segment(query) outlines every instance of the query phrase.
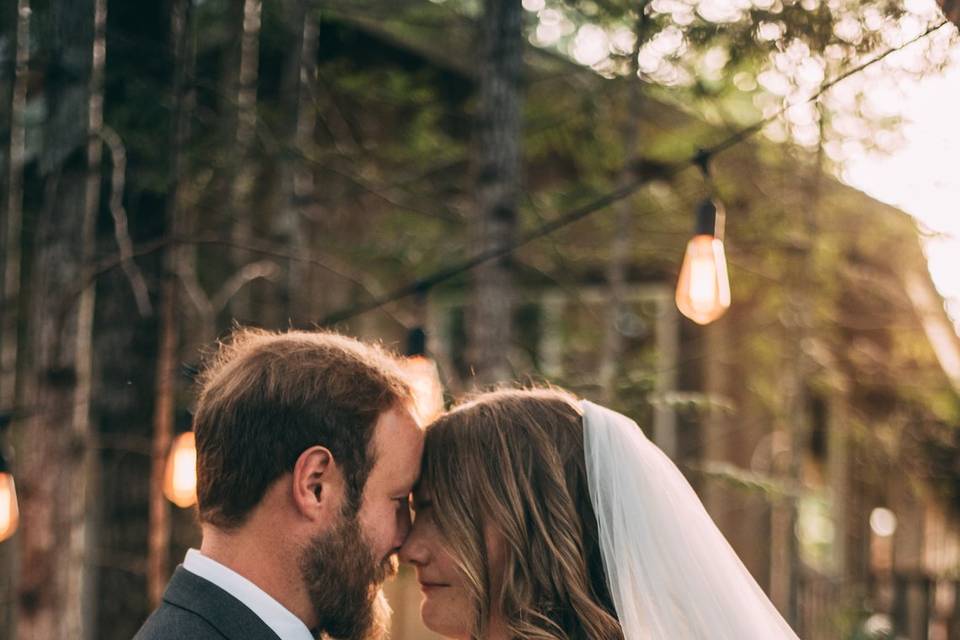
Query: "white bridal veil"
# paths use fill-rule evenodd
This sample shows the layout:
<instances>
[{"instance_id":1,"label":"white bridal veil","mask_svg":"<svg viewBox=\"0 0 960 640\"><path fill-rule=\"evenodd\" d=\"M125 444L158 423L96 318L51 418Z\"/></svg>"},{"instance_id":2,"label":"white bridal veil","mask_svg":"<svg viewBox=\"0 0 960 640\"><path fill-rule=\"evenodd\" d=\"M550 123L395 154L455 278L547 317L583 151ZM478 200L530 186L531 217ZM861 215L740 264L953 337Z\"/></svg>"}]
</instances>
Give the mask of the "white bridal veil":
<instances>
[{"instance_id":1,"label":"white bridal veil","mask_svg":"<svg viewBox=\"0 0 960 640\"><path fill-rule=\"evenodd\" d=\"M631 418L587 401L582 401L586 464L591 500L596 513L604 568L625 640L798 640L796 635L762 591L705 510L697 495L672 461L648 439Z\"/></svg>"}]
</instances>

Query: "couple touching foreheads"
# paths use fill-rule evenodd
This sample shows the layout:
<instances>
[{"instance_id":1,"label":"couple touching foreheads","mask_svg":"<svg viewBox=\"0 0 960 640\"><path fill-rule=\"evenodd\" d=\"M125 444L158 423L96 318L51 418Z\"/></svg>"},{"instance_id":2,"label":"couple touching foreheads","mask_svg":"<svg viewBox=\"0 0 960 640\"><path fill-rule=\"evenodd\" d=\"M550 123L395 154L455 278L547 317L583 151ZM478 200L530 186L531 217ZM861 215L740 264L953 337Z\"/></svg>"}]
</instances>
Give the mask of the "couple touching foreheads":
<instances>
[{"instance_id":1,"label":"couple touching foreheads","mask_svg":"<svg viewBox=\"0 0 960 640\"><path fill-rule=\"evenodd\" d=\"M390 611L380 589L395 572L397 560L414 565L423 592L422 617L427 627L444 636L466 640L685 640L776 640L797 638L728 545L677 468L629 418L557 389L499 390L472 396L429 425L418 424L411 391L397 358L380 347L332 333L238 330L220 349L203 374L194 421L197 448L198 510L203 536L200 550L190 550L170 581L161 604L137 634L138 639L308 640L319 636L361 640L385 634Z\"/></svg>"}]
</instances>

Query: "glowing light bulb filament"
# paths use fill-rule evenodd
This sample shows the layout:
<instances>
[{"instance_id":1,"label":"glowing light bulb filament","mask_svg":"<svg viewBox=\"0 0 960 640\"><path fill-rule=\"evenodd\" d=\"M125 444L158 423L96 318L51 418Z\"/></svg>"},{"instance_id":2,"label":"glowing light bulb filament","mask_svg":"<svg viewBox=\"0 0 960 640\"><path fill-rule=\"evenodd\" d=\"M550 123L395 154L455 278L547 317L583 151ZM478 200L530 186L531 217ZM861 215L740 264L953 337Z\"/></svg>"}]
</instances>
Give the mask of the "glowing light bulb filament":
<instances>
[{"instance_id":1,"label":"glowing light bulb filament","mask_svg":"<svg viewBox=\"0 0 960 640\"><path fill-rule=\"evenodd\" d=\"M697 233L688 243L678 282L676 293L676 304L683 315L700 324L707 324L722 316L732 303L723 241L714 233L722 227L723 217L722 207L711 201L706 201L698 211Z\"/></svg>"},{"instance_id":2,"label":"glowing light bulb filament","mask_svg":"<svg viewBox=\"0 0 960 640\"><path fill-rule=\"evenodd\" d=\"M172 502L183 509L196 503L196 490L197 486L196 469L197 456L195 438L193 432L186 432L177 437L172 447L169 455L165 472L164 495Z\"/></svg>"},{"instance_id":3,"label":"glowing light bulb filament","mask_svg":"<svg viewBox=\"0 0 960 640\"><path fill-rule=\"evenodd\" d=\"M19 521L19 510L13 475L7 472L0 472L0 542L9 538L16 532Z\"/></svg>"}]
</instances>

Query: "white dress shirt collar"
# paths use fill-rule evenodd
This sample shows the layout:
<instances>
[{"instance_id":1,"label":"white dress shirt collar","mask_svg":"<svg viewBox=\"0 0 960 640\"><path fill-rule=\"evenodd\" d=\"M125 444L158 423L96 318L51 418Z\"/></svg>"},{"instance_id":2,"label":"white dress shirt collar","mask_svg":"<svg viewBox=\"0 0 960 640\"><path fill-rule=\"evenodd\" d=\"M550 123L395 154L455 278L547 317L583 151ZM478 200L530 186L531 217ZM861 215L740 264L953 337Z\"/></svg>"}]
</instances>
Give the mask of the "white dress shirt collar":
<instances>
[{"instance_id":1,"label":"white dress shirt collar","mask_svg":"<svg viewBox=\"0 0 960 640\"><path fill-rule=\"evenodd\" d=\"M307 626L295 615L252 582L227 567L204 555L199 550L189 549L183 563L184 569L214 584L232 595L252 611L283 640L315 640Z\"/></svg>"}]
</instances>

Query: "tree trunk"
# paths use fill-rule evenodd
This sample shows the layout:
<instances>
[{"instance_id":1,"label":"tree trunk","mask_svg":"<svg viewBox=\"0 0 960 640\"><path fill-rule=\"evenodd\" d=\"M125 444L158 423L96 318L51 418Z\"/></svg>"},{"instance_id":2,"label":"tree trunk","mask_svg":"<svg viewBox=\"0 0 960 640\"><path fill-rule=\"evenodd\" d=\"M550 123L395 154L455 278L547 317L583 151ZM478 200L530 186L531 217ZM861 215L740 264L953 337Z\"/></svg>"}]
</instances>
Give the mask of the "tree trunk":
<instances>
[{"instance_id":1,"label":"tree trunk","mask_svg":"<svg viewBox=\"0 0 960 640\"><path fill-rule=\"evenodd\" d=\"M946 18L958 26L960 26L960 0L937 0Z\"/></svg>"},{"instance_id":2,"label":"tree trunk","mask_svg":"<svg viewBox=\"0 0 960 640\"><path fill-rule=\"evenodd\" d=\"M817 369L807 352L806 345L817 337L815 333L815 318L812 314L815 284L808 274L819 273L816 262L817 212L820 202L824 161L824 115L820 110L820 135L816 159L805 176L804 194L807 200L794 225L792 253L787 257L792 264L789 273L796 274L785 285L786 295L783 324L785 334L783 377L784 384L782 421L790 429L789 458L781 472L788 485L795 487L805 486L804 465L810 442L812 421L809 383ZM788 622L796 628L800 621L800 601L804 570L796 531L800 518L801 496L796 494L791 497L788 509L780 513L774 512L775 522L781 529L779 538L773 538L773 544L782 548L781 561L785 555L787 563L784 567L787 576L781 579L781 599L775 602Z\"/></svg>"},{"instance_id":3,"label":"tree trunk","mask_svg":"<svg viewBox=\"0 0 960 640\"><path fill-rule=\"evenodd\" d=\"M476 176L478 209L472 229L473 245L479 251L509 243L517 233L517 207L520 177L522 38L522 6L514 0L485 0L481 28L481 50L479 76L478 149L479 161ZM509 258L483 264L474 271L469 333L469 359L473 366L478 384L485 385L510 378L509 352L512 344L512 325L514 286Z\"/></svg>"},{"instance_id":4,"label":"tree trunk","mask_svg":"<svg viewBox=\"0 0 960 640\"><path fill-rule=\"evenodd\" d=\"M177 284L175 277L171 272L175 258L169 254L177 253L172 246L167 252L164 262L164 270L159 309L159 339L156 372L154 416L153 420L154 430L151 451L151 477L148 538L147 584L149 600L154 608L159 604L168 579L169 549L171 528L170 509L163 492L165 465L174 432L176 355L179 335L176 316Z\"/></svg>"},{"instance_id":5,"label":"tree trunk","mask_svg":"<svg viewBox=\"0 0 960 640\"><path fill-rule=\"evenodd\" d=\"M297 259L290 261L286 286L289 292L289 313L295 327L319 315L315 304L316 292L310 285L315 276L307 266L306 260L310 259L313 253L310 241L312 228L320 216L313 171L308 160L315 148L314 139L317 121L316 104L317 80L317 53L319 33L317 19L312 10L314 3L310 0L296 0L299 15L300 39L299 55L297 59L297 96L295 122L292 138L293 160L288 166L286 232L293 254Z\"/></svg>"},{"instance_id":6,"label":"tree trunk","mask_svg":"<svg viewBox=\"0 0 960 640\"><path fill-rule=\"evenodd\" d=\"M4 258L2 262L3 275L0 281L0 358L0 413L16 415L18 394L18 354L19 348L22 221L23 215L23 176L25 157L25 115L30 44L30 0L19 0L17 18L16 62L11 104L8 188L5 215L2 228ZM6 604L0 607L0 636L9 637L13 635L13 593L15 589L15 547L9 544L0 549L0 601ZM6 454L6 441L0 437L0 445ZM0 436L4 435L0 428Z\"/></svg>"},{"instance_id":7,"label":"tree trunk","mask_svg":"<svg viewBox=\"0 0 960 640\"><path fill-rule=\"evenodd\" d=\"M257 92L259 61L259 42L261 27L262 0L244 0L244 7L238 80L237 105L237 124L235 134L235 144L236 164L231 187L231 206L233 241L241 246L248 243L253 233L253 209L251 200L253 195L256 169L252 156L257 123ZM234 317L242 321L250 319L252 314L250 288L244 288L231 299L230 307ZM239 271L249 261L250 253L236 247L232 252L234 271Z\"/></svg>"},{"instance_id":8,"label":"tree trunk","mask_svg":"<svg viewBox=\"0 0 960 640\"><path fill-rule=\"evenodd\" d=\"M616 384L620 373L623 350L622 318L630 311L625 303L627 271L630 261L630 251L633 242L631 229L635 211L632 199L626 198L616 204L616 219L611 240L611 251L606 275L609 292L609 307L604 345L599 370L599 379L603 403L612 404L616 397ZM642 94L638 63L639 52L645 36L645 2L640 4L634 30L636 38L629 67L629 82L628 105L622 131L625 153L625 162L621 181L626 182L632 178L632 170L638 155L637 147L639 140L639 120L641 116Z\"/></svg>"},{"instance_id":9,"label":"tree trunk","mask_svg":"<svg viewBox=\"0 0 960 640\"><path fill-rule=\"evenodd\" d=\"M46 123L41 165L46 181L46 198L37 220L26 359L28 363L24 370L24 419L18 473L23 497L17 638L84 637L86 616L84 596L88 550L86 521L91 440L89 421L90 338L93 303L92 289L76 292L77 274L82 273L92 252L93 230L98 203L99 177L96 148L89 144L91 128L99 123L104 52L105 0L63 0L49 4L54 26L49 66L62 72L48 75L46 89L50 110ZM86 146L87 154L76 153Z\"/></svg>"},{"instance_id":10,"label":"tree trunk","mask_svg":"<svg viewBox=\"0 0 960 640\"><path fill-rule=\"evenodd\" d=\"M148 597L154 607L159 604L169 576L170 508L163 494L163 487L165 466L174 431L176 391L176 368L179 340L179 317L178 313L179 283L178 272L185 249L178 243L183 231L181 204L183 187L183 154L188 134L189 116L186 94L186 78L192 75L192 53L189 42L190 0L178 0L172 4L171 23L171 46L174 52L173 89L175 104L171 126L173 143L170 150L171 188L167 203L166 226L173 241L167 245L163 257L158 322L158 348L155 385L149 519L147 578Z\"/></svg>"},{"instance_id":11,"label":"tree trunk","mask_svg":"<svg viewBox=\"0 0 960 640\"><path fill-rule=\"evenodd\" d=\"M310 274L306 266L312 250L309 240L312 225L305 210L315 201L313 175L307 158L312 157L316 120L315 93L318 26L313 8L315 0L283 0L280 4L283 11L283 36L291 45L285 51L280 104L285 117L280 131L289 152L282 154L279 165L279 188L271 190L266 208L278 211L263 221L274 246L284 247L289 257L281 265L273 265L278 277L273 277L267 272L259 276L271 279L271 285L260 290L255 302L258 322L267 327L280 328L291 325L297 326L314 317L306 313L310 300ZM252 275L252 263L248 262L244 268Z\"/></svg>"},{"instance_id":12,"label":"tree trunk","mask_svg":"<svg viewBox=\"0 0 960 640\"><path fill-rule=\"evenodd\" d=\"M86 443L78 455L78 482L61 489L68 501L67 518L71 553L66 570L66 597L68 606L63 615L64 637L79 638L92 637L91 625L95 617L94 609L96 602L91 593L91 569L94 565L93 550L96 546L91 532L97 527L88 504L95 494L94 447L95 437L90 418L93 355L92 350L95 297L95 285L91 282L80 294L77 304L77 321L75 355L76 381L73 428L77 440ZM91 63L88 90L87 113L87 160L81 240L82 265L85 269L93 263L95 252L96 223L101 201L103 105L106 41L107 0L93 0L94 30L90 57Z\"/></svg>"},{"instance_id":13,"label":"tree trunk","mask_svg":"<svg viewBox=\"0 0 960 640\"><path fill-rule=\"evenodd\" d=\"M14 410L16 394L16 377L18 342L18 329L21 265L21 242L23 191L23 173L25 157L25 115L30 42L30 0L18 0L17 42L15 75L11 106L11 117L7 206L3 229L4 252L2 290L2 325L0 331L0 411L6 412Z\"/></svg>"}]
</instances>

